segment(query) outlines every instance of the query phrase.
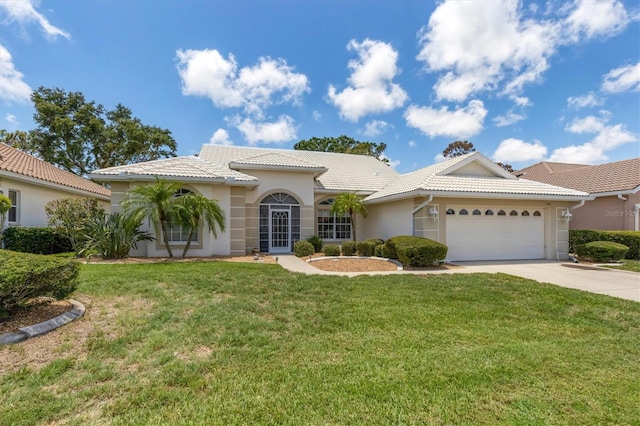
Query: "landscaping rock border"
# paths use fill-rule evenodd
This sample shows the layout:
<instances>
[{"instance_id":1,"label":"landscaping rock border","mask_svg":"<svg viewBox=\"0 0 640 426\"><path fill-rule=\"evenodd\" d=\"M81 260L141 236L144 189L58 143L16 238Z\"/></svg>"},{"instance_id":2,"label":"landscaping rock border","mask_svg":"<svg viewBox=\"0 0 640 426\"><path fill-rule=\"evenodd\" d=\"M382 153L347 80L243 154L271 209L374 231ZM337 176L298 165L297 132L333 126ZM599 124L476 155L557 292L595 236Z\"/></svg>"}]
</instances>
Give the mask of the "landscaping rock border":
<instances>
[{"instance_id":1,"label":"landscaping rock border","mask_svg":"<svg viewBox=\"0 0 640 426\"><path fill-rule=\"evenodd\" d=\"M0 345L16 343L50 332L83 316L86 310L84 304L72 299L67 300L72 304L72 309L56 317L46 321L33 325L20 328L18 332L11 332L0 335Z\"/></svg>"}]
</instances>

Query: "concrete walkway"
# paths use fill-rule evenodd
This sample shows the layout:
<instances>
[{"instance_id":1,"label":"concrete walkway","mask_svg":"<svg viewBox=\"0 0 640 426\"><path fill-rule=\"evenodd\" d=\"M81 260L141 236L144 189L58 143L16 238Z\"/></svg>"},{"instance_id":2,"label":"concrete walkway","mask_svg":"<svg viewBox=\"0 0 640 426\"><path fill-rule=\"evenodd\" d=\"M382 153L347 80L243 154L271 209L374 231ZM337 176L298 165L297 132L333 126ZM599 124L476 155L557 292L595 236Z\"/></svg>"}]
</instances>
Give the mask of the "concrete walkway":
<instances>
[{"instance_id":1,"label":"concrete walkway","mask_svg":"<svg viewBox=\"0 0 640 426\"><path fill-rule=\"evenodd\" d=\"M482 262L459 262L455 263L459 268L444 270L422 271L401 271L355 272L347 273L324 271L315 268L304 260L293 255L279 255L278 262L281 266L291 271L308 274L349 276L366 275L428 274L479 273L504 273L570 288L602 294L640 302L640 274L636 273L605 268L548 261L504 261Z\"/></svg>"}]
</instances>

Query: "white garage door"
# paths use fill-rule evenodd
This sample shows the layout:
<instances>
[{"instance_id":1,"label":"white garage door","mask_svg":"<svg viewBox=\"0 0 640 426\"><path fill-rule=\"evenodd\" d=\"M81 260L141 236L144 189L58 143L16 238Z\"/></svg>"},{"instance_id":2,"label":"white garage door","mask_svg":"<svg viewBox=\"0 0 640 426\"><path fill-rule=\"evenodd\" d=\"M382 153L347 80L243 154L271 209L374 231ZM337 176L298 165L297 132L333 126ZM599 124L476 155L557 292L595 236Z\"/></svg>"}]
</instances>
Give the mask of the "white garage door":
<instances>
[{"instance_id":1,"label":"white garage door","mask_svg":"<svg viewBox=\"0 0 640 426\"><path fill-rule=\"evenodd\" d=\"M476 260L501 260L544 259L544 223L542 209L534 209L502 207L495 208L466 206L447 206L446 215L446 243L448 247L448 259L453 261Z\"/></svg>"}]
</instances>

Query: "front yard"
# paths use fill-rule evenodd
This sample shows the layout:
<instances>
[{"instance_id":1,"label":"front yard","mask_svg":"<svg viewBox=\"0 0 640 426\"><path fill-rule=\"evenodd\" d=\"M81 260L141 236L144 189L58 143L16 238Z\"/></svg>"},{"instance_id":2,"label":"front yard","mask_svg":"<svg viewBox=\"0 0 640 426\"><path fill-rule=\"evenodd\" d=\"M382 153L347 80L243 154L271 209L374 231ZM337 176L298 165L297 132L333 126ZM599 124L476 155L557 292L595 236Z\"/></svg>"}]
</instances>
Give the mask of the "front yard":
<instances>
[{"instance_id":1,"label":"front yard","mask_svg":"<svg viewBox=\"0 0 640 426\"><path fill-rule=\"evenodd\" d=\"M81 284L75 297L87 306L87 316L48 335L0 349L0 424L354 424L636 424L640 390L640 303L550 286L502 274L417 276L402 275L350 278L291 274L276 265L214 262L82 266Z\"/></svg>"}]
</instances>

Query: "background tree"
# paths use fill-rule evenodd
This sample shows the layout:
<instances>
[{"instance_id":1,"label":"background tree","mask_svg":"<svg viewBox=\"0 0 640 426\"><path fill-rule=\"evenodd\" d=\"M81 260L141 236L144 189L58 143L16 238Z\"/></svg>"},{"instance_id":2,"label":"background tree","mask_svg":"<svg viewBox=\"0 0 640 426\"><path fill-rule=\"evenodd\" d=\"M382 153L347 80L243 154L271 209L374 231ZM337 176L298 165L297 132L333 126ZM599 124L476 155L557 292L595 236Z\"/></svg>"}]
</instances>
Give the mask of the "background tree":
<instances>
[{"instance_id":1,"label":"background tree","mask_svg":"<svg viewBox=\"0 0 640 426\"><path fill-rule=\"evenodd\" d=\"M48 202L45 206L45 212L48 218L48 223L50 227L54 228L59 235L68 239L76 255L79 255L88 237L87 229L98 223L101 223L106 215L105 211L96 199L84 198L66 198Z\"/></svg>"},{"instance_id":2,"label":"background tree","mask_svg":"<svg viewBox=\"0 0 640 426\"><path fill-rule=\"evenodd\" d=\"M126 198L122 203L125 214L134 218L134 220L141 221L146 218L151 222L155 229L156 235L160 232L162 233L163 241L168 253L169 257L173 258L173 253L170 246L168 238L168 231L175 213L173 204L176 193L181 189L182 184L178 182L171 182L157 178L155 184L151 185L143 185L137 186L129 191Z\"/></svg>"},{"instance_id":3,"label":"background tree","mask_svg":"<svg viewBox=\"0 0 640 426\"><path fill-rule=\"evenodd\" d=\"M514 173L515 171L511 165L509 164L504 163L500 162L497 162L497 164L507 171L511 173Z\"/></svg>"},{"instance_id":4,"label":"background tree","mask_svg":"<svg viewBox=\"0 0 640 426\"><path fill-rule=\"evenodd\" d=\"M313 137L307 140L301 140L294 145L294 150L300 150L326 152L342 153L372 156L383 162L388 163L388 159L384 158L383 154L387 147L385 143L361 142L347 136L343 135L336 138L332 137L317 138Z\"/></svg>"},{"instance_id":5,"label":"background tree","mask_svg":"<svg viewBox=\"0 0 640 426\"><path fill-rule=\"evenodd\" d=\"M96 169L175 156L177 145L169 130L143 124L138 118L132 117L132 111L119 103L113 111L107 111L105 107L92 101L87 101L81 92L67 92L58 88L53 89L41 87L32 93L31 98L35 108L34 119L38 127L29 133L26 142L22 143L22 134L18 139L23 146L23 150L73 173L84 176Z\"/></svg>"},{"instance_id":6,"label":"background tree","mask_svg":"<svg viewBox=\"0 0 640 426\"><path fill-rule=\"evenodd\" d=\"M334 200L331 210L332 213L340 215L349 214L352 227L352 235L353 241L356 241L356 236L355 217L356 213L360 213L363 217L367 217L367 211L362 201L363 197L351 192L345 192L338 195Z\"/></svg>"},{"instance_id":7,"label":"background tree","mask_svg":"<svg viewBox=\"0 0 640 426\"><path fill-rule=\"evenodd\" d=\"M182 255L183 259L186 256L191 244L192 239L196 232L200 224L201 218L206 223L213 235L217 238L216 226L224 233L225 227L225 216L224 212L216 201L207 198L201 194L193 193L187 193L176 198L174 207L179 224L189 229L188 237Z\"/></svg>"},{"instance_id":8,"label":"background tree","mask_svg":"<svg viewBox=\"0 0 640 426\"><path fill-rule=\"evenodd\" d=\"M33 155L34 153L30 152L31 147L29 141L29 133L24 131L9 132L4 129L0 129L0 142L4 143L14 148Z\"/></svg>"},{"instance_id":9,"label":"background tree","mask_svg":"<svg viewBox=\"0 0 640 426\"><path fill-rule=\"evenodd\" d=\"M472 143L467 141L456 141L451 143L444 149L442 153L445 158L452 158L470 153L476 151Z\"/></svg>"}]
</instances>

